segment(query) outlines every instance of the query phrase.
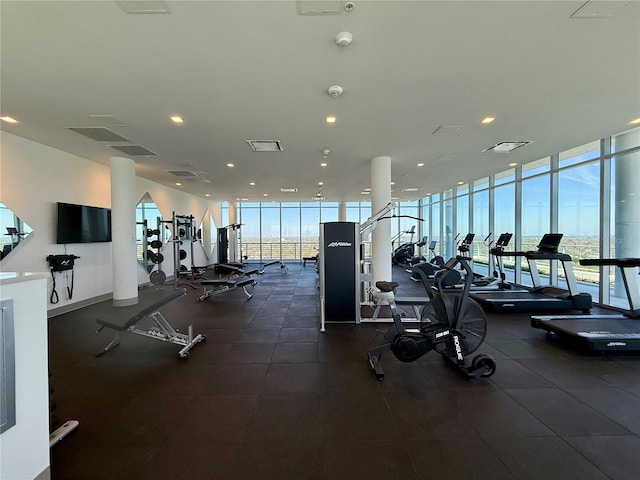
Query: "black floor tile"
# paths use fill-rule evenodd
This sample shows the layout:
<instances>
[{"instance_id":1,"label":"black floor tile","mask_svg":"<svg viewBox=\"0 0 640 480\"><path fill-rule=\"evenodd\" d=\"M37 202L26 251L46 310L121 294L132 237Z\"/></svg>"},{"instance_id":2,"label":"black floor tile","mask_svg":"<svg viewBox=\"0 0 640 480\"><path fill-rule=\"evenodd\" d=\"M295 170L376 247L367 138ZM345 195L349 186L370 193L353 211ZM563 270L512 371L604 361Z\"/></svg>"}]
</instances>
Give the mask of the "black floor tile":
<instances>
[{"instance_id":1,"label":"black floor tile","mask_svg":"<svg viewBox=\"0 0 640 480\"><path fill-rule=\"evenodd\" d=\"M604 480L609 478L599 468L573 449L559 437L509 437L507 438L497 438L486 440L492 449L518 480L544 480L553 479L578 480Z\"/></svg>"},{"instance_id":2,"label":"black floor tile","mask_svg":"<svg viewBox=\"0 0 640 480\"><path fill-rule=\"evenodd\" d=\"M104 302L49 319L49 355L57 417L78 420L80 427L51 450L52 478L65 480L172 479L208 480L301 479L468 479L515 480L544 478L587 479L639 479L640 389L640 355L589 357L565 348L530 326L529 314L488 315L488 335L479 352L492 354L498 364L495 376L468 382L432 351L411 364L400 362L390 351L381 356L386 378L378 382L370 367L366 352L380 343L389 323L327 324L325 333L319 333L320 312L315 268L292 264L287 275L275 270L256 277L259 283L249 301L238 289L197 303L201 290L188 289L187 296L168 304L162 315L183 333L189 325L208 338L195 346L188 358L178 358L179 346L125 333L120 346L97 359L93 355L111 340L113 331L96 334L95 318L116 315L123 322L130 313L174 291L172 287L141 289L139 305L125 311ZM404 291L424 296L422 286L406 282L407 273L396 269Z\"/></svg>"},{"instance_id":3,"label":"black floor tile","mask_svg":"<svg viewBox=\"0 0 640 480\"><path fill-rule=\"evenodd\" d=\"M565 437L565 441L588 460L595 465L610 478L614 480L624 480L640 478L640 445L640 439L636 436L591 436L587 437Z\"/></svg>"}]
</instances>

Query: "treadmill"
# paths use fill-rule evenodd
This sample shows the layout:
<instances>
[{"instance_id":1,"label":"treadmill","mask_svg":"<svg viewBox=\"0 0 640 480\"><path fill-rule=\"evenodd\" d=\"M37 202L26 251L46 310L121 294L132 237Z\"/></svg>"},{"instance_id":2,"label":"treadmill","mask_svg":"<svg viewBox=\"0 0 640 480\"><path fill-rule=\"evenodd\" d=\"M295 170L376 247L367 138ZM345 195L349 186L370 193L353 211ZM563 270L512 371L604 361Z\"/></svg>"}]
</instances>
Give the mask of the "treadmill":
<instances>
[{"instance_id":1,"label":"treadmill","mask_svg":"<svg viewBox=\"0 0 640 480\"><path fill-rule=\"evenodd\" d=\"M572 265L572 259L568 254L558 252L558 248L563 235L558 233L547 233L542 238L535 251L521 252L503 252L503 256L525 257L528 263L533 285L532 287L518 286L518 290L480 291L472 291L470 297L480 304L485 310L496 312L538 311L555 311L578 310L588 314L592 306L592 299L590 293L579 293ZM568 290L552 285L542 286L536 261L558 260L561 264L565 274Z\"/></svg>"},{"instance_id":2,"label":"treadmill","mask_svg":"<svg viewBox=\"0 0 640 480\"><path fill-rule=\"evenodd\" d=\"M550 316L533 316L531 320L532 327L541 329L573 341L577 345L591 352L622 351L640 351L640 293L637 280L637 270L640 265L640 258L624 258L620 259L580 259L580 265L613 266L620 268L621 274L629 304L629 309L620 314L602 315L572 315Z\"/></svg>"}]
</instances>

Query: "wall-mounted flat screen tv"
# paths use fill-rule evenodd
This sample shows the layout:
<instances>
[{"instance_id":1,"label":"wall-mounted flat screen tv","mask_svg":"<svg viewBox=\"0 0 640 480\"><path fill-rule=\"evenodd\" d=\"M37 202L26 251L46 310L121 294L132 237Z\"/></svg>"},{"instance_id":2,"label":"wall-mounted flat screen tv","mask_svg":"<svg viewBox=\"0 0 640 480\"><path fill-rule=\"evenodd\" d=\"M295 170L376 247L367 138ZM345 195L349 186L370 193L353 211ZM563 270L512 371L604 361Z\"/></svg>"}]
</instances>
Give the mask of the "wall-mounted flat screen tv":
<instances>
[{"instance_id":1,"label":"wall-mounted flat screen tv","mask_svg":"<svg viewBox=\"0 0 640 480\"><path fill-rule=\"evenodd\" d=\"M64 244L102 242L111 242L112 238L111 231L111 209L96 207L57 202L57 244Z\"/></svg>"}]
</instances>

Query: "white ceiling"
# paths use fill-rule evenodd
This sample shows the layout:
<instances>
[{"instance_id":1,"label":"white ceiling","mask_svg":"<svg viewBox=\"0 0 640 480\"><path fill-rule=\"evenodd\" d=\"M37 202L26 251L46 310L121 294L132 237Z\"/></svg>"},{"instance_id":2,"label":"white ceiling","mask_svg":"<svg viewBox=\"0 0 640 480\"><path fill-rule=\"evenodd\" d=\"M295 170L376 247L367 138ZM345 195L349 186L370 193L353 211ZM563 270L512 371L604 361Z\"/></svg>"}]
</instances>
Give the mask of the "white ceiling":
<instances>
[{"instance_id":1,"label":"white ceiling","mask_svg":"<svg viewBox=\"0 0 640 480\"><path fill-rule=\"evenodd\" d=\"M506 169L508 163L531 161L630 128L628 122L640 116L640 1L590 2L592 12L610 6L619 13L604 18L570 18L585 1L353 1L354 10L346 13L343 2L329 0L321 4L339 14L301 15L298 10L317 8L318 1L167 1L169 14L126 14L115 1L0 1L1 26L1 111L21 121L16 126L2 122L2 129L103 164L123 153L71 131L67 127L110 126L116 120L91 115L110 115L124 125L108 128L158 154L150 157L135 156L137 175L171 186L179 179L166 170L194 170L211 183L184 181L180 189L218 201L266 201L310 201L320 193L329 201L368 199L359 193L370 186L370 160L380 155L392 157L393 198L413 199ZM523 140L534 142L509 154L480 153L497 142ZM284 152L254 153L245 140L280 140ZM347 47L337 46L334 36L343 30L353 34L353 43ZM452 135L432 135L439 126L462 127ZM331 85L341 85L345 92L336 99L326 93ZM176 112L186 121L177 127L168 118ZM320 167L323 148L329 148L328 167ZM338 116L336 125L326 125L323 118L330 113ZM485 115L497 118L492 125L480 125ZM299 193L281 193L280 188L297 188ZM403 192L413 186L418 192Z\"/></svg>"}]
</instances>

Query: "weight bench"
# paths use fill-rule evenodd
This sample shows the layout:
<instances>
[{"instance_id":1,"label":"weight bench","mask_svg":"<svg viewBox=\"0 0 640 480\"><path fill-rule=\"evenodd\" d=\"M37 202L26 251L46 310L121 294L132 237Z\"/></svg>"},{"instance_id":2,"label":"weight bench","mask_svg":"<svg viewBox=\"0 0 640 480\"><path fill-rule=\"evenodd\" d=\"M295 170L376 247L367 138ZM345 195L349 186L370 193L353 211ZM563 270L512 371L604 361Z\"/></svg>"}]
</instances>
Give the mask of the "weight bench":
<instances>
[{"instance_id":1,"label":"weight bench","mask_svg":"<svg viewBox=\"0 0 640 480\"><path fill-rule=\"evenodd\" d=\"M288 269L286 265L281 261L279 261L275 260L277 261L273 261L263 264L263 265L262 269L257 273L262 274L263 274L266 267L277 264L279 264L281 269L283 269L285 274L289 273L288 272Z\"/></svg>"},{"instance_id":2,"label":"weight bench","mask_svg":"<svg viewBox=\"0 0 640 480\"><path fill-rule=\"evenodd\" d=\"M196 301L203 301L212 296L228 292L237 288L241 288L247 297L251 299L253 295L253 290L257 283L254 279L247 276L235 280L233 279L224 279L202 280L200 282L203 287L203 294ZM251 271L246 273L257 273L257 271L255 272ZM251 286L251 291L247 290Z\"/></svg>"},{"instance_id":3,"label":"weight bench","mask_svg":"<svg viewBox=\"0 0 640 480\"><path fill-rule=\"evenodd\" d=\"M132 333L183 346L183 347L178 353L181 358L188 357L190 350L198 343L206 339L205 335L199 334L194 338L193 335L192 325L189 325L187 335L179 333L172 327L159 311L160 308L177 299L186 295L186 289L180 289L149 306L143 309L134 315L123 325L117 324L101 319L96 320L100 327L97 332L99 332L106 327L116 331L114 338L104 349L94 355L98 357L118 346L122 332ZM138 323L148 317L156 324L145 330L138 328Z\"/></svg>"},{"instance_id":4,"label":"weight bench","mask_svg":"<svg viewBox=\"0 0 640 480\"><path fill-rule=\"evenodd\" d=\"M378 281L375 286L382 291L380 292L373 292L373 297L376 302L376 304L371 321L376 321L378 317L380 310L384 304L379 302L387 298L390 292L395 295L395 288L400 284L396 282ZM430 302L429 297L395 297L395 303L399 306L403 305L412 307L415 315L415 321L421 321L421 316L420 307L422 307Z\"/></svg>"}]
</instances>

